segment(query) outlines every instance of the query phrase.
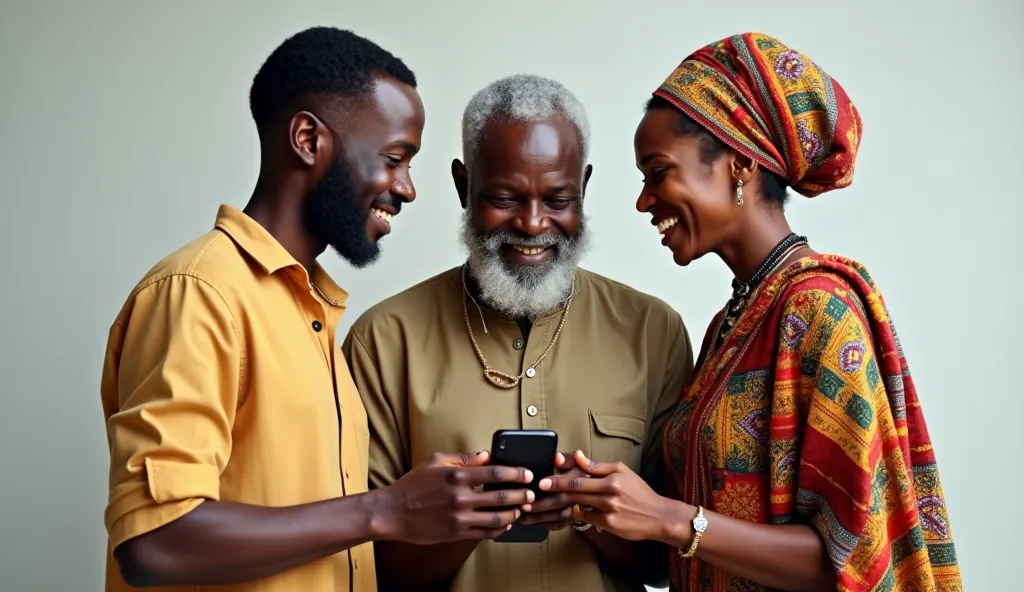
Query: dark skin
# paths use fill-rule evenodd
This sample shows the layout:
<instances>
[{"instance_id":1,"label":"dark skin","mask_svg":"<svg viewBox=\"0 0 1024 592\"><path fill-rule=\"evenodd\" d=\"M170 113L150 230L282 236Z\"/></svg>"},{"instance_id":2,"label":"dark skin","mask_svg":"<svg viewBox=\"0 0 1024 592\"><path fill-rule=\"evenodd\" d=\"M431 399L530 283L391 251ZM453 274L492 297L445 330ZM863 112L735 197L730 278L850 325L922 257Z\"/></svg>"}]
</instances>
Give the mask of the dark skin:
<instances>
[{"instance_id":1,"label":"dark skin","mask_svg":"<svg viewBox=\"0 0 1024 592\"><path fill-rule=\"evenodd\" d=\"M377 197L388 194L405 203L414 201L416 193L409 169L412 160L419 150L425 118L422 102L415 89L388 78L378 78L369 101L362 102L328 97L309 97L295 114L261 131L261 170L252 196L244 211L272 234L307 270L328 247L310 234L303 223L303 206L306 196L330 167L338 149L342 149L366 211ZM367 238L375 242L391 231L377 216L368 216ZM343 146L336 146L331 129L346 130Z\"/></svg>"},{"instance_id":2,"label":"dark skin","mask_svg":"<svg viewBox=\"0 0 1024 592\"><path fill-rule=\"evenodd\" d=\"M487 141L481 143L475 164L474 174L470 176L464 163L457 159L452 162L452 175L463 209L474 199L477 227L485 233L499 231L517 232L532 236L555 233L573 237L580 228L582 202L593 168L582 163L582 150L574 125L562 119L554 118L543 124L531 125L495 118L486 125L483 134ZM503 249L508 261L514 266L544 266L554 259L554 251L549 248L538 254L525 254L518 246L506 245ZM515 319L526 339L532 326L530 319Z\"/></svg>"},{"instance_id":3,"label":"dark skin","mask_svg":"<svg viewBox=\"0 0 1024 592\"><path fill-rule=\"evenodd\" d=\"M678 216L680 222L667 231L662 242L670 249L677 264L684 265L710 252L718 255L741 281L749 277L764 258L791 231L780 206L762 199L757 164L748 158L731 151L709 165L700 161L700 143L694 138L680 136L674 132L676 111L656 107L647 113L634 135L637 165L644 175L644 187L636 203L637 211L651 214L653 224ZM791 591L836 590L836 577L819 533L808 525L774 525L750 523L705 510L708 526L698 546L697 557L735 575L770 588ZM656 540L676 549L688 550L693 538L692 520L697 508L683 502L660 496L622 463L593 461L577 451L575 459L591 478L564 476L541 480L540 489L568 493L573 502L597 510L579 517L629 540ZM736 203L736 187L738 179L744 180L744 206ZM805 247L789 256L783 265L814 253Z\"/></svg>"},{"instance_id":4,"label":"dark skin","mask_svg":"<svg viewBox=\"0 0 1024 592\"><path fill-rule=\"evenodd\" d=\"M526 469L488 466L489 455L436 455L410 472L391 487L362 494L289 507L264 507L233 502L205 501L185 515L160 528L122 543L113 552L125 581L134 587L219 585L244 583L267 577L370 541L398 540L420 545L494 538L505 532L522 513L516 508L533 500L533 494L523 487L499 492L478 492L473 488L484 483L528 483L533 479ZM263 161L258 183L246 212L269 231L307 270L327 246L318 242L302 224L303 199L335 158L335 135L313 112L327 114L348 111L352 119L332 121L333 130L345 130L342 141L356 184L367 207L378 196L389 193L407 203L415 196L407 165L419 147L424 120L423 108L415 89L390 79L377 79L371 100L354 106L320 96L283 121L260 130ZM386 227L369 217L366 235L373 240L382 236ZM480 511L488 506L505 509Z\"/></svg>"},{"instance_id":5,"label":"dark skin","mask_svg":"<svg viewBox=\"0 0 1024 592\"><path fill-rule=\"evenodd\" d=\"M524 123L495 118L486 125L472 175L458 158L452 162L452 175L463 209L472 202L478 229L485 233L507 231L534 236L551 232L571 236L579 231L582 215L582 202L593 167L584 165L578 132L573 124L558 117L539 123ZM380 590L448 590L457 572L476 548L478 541L462 541L450 544L419 546L389 542L375 545ZM646 579L655 584L662 581L664 551L651 550L651 543L626 541L607 532L590 529L580 534L592 544L604 563L639 581ZM542 525L552 531L566 529L572 522L572 502L569 494L559 493L537 502L523 505L521 523ZM526 254L506 244L505 253L512 265L545 265L552 261L554 254L549 248L538 254ZM570 454L556 454L557 472L570 478L584 475ZM517 319L525 337L529 335L530 319ZM410 565L419 566L414 570L402 568Z\"/></svg>"}]
</instances>

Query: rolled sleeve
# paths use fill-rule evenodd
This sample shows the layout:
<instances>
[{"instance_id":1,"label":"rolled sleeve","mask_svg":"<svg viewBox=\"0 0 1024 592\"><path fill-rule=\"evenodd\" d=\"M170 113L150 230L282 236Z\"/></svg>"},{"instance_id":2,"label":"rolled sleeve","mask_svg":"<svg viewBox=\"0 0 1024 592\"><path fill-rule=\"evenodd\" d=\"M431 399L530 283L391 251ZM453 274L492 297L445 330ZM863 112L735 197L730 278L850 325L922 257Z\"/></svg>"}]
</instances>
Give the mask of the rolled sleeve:
<instances>
[{"instance_id":1,"label":"rolled sleeve","mask_svg":"<svg viewBox=\"0 0 1024 592\"><path fill-rule=\"evenodd\" d=\"M112 547L172 522L207 500L220 499L220 475L228 461L244 357L234 317L218 291L201 279L186 275L175 275L156 280L138 290L113 328L104 370L103 394L111 461L109 499L104 518Z\"/></svg>"}]
</instances>

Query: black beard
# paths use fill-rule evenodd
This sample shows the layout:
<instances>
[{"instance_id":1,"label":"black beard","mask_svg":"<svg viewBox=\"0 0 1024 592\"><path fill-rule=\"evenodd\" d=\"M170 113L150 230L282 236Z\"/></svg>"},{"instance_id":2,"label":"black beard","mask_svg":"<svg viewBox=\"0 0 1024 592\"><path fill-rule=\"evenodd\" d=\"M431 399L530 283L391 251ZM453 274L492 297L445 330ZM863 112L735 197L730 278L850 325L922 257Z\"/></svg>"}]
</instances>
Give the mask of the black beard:
<instances>
[{"instance_id":1,"label":"black beard","mask_svg":"<svg viewBox=\"0 0 1024 592\"><path fill-rule=\"evenodd\" d=\"M363 268L376 261L380 255L381 250L378 244L368 238L367 227L370 212L368 208L364 210L349 168L340 154L319 182L307 195L304 217L305 226L317 240L331 247L343 258L356 268Z\"/></svg>"}]
</instances>

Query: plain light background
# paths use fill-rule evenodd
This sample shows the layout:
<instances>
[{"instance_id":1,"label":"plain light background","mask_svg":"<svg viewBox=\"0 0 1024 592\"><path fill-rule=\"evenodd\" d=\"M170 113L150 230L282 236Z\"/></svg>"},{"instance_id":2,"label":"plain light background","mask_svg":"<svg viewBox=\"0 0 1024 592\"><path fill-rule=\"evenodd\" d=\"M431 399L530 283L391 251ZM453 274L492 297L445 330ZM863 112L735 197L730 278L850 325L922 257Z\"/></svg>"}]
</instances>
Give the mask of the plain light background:
<instances>
[{"instance_id":1,"label":"plain light background","mask_svg":"<svg viewBox=\"0 0 1024 592\"><path fill-rule=\"evenodd\" d=\"M632 209L642 178L633 165L632 136L648 95L691 49L744 30L763 30L806 53L843 84L861 111L866 126L854 187L809 201L794 195L789 220L819 251L849 255L867 264L886 296L918 384L941 467L965 582L971 591L1004 590L1017 572L1021 509L1021 358L1020 269L1022 89L1020 60L1024 13L1020 0L718 2L418 1L364 2L68 2L4 0L0 6L0 194L3 199L0 388L0 587L4 592L101 591L105 543L102 514L106 499L107 453L98 389L104 345L111 321L134 283L160 257L211 228L219 203L245 204L258 168L257 137L246 107L251 78L274 46L304 27L321 24L352 28L402 57L417 74L428 115L423 150L412 165L419 198L396 219L380 264L356 273L329 251L320 260L352 294L342 331L370 304L460 262L457 198L448 173L451 158L459 156L460 113L473 92L499 77L522 71L550 76L564 82L587 106L592 123L594 172L586 202L596 240L584 266L660 296L681 311L695 341L729 294L729 271L713 256L679 269L645 217Z\"/></svg>"}]
</instances>

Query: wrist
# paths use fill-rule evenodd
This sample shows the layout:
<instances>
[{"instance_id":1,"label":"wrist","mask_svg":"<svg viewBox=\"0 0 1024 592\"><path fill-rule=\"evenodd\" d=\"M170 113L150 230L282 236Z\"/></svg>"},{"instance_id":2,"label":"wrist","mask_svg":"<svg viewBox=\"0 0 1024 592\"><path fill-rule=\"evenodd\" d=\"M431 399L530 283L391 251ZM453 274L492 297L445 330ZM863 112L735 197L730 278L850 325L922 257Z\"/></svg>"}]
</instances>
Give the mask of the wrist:
<instances>
[{"instance_id":1,"label":"wrist","mask_svg":"<svg viewBox=\"0 0 1024 592\"><path fill-rule=\"evenodd\" d=\"M687 549L691 544L694 536L693 525L693 518L696 512L696 508L686 503L674 500L666 500L668 504L662 514L665 518L661 523L660 533L656 540L676 549Z\"/></svg>"},{"instance_id":2,"label":"wrist","mask_svg":"<svg viewBox=\"0 0 1024 592\"><path fill-rule=\"evenodd\" d=\"M363 495L365 502L364 512L368 519L368 530L372 541L395 540L399 538L400 530L397 517L396 502L388 488L372 490Z\"/></svg>"}]
</instances>

